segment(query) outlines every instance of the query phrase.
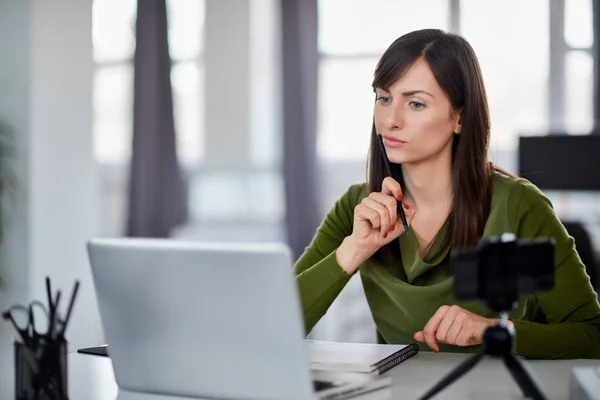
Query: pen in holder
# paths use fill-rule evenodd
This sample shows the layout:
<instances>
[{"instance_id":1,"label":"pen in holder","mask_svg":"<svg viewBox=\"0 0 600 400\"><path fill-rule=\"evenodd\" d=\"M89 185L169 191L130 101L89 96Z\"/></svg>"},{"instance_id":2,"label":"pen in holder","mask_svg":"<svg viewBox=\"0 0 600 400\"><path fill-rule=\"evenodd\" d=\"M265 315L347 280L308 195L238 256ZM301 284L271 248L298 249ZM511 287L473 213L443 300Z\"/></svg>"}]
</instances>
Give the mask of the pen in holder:
<instances>
[{"instance_id":1,"label":"pen in holder","mask_svg":"<svg viewBox=\"0 0 600 400\"><path fill-rule=\"evenodd\" d=\"M79 287L79 281L76 280L64 319L59 311L59 305L61 297L61 291L57 290L56 297L52 293L50 278L46 277L47 306L36 299L27 305L15 304L2 314L2 318L13 334L14 340L15 382L15 400L68 400L68 386L67 351L68 343L64 336L68 324Z\"/></svg>"},{"instance_id":2,"label":"pen in holder","mask_svg":"<svg viewBox=\"0 0 600 400\"><path fill-rule=\"evenodd\" d=\"M64 400L68 399L67 364L67 350L68 344L66 340L59 340L50 341L43 346L42 353L34 354L30 346L16 342L14 343L15 369L15 400Z\"/></svg>"}]
</instances>

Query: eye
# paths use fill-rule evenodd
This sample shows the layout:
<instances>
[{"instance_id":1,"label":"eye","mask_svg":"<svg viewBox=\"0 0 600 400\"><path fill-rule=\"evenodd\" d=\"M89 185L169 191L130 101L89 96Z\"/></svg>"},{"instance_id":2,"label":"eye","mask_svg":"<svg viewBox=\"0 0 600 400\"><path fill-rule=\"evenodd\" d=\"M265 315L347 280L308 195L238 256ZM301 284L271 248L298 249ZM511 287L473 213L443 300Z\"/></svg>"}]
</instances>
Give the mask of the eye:
<instances>
[{"instance_id":1,"label":"eye","mask_svg":"<svg viewBox=\"0 0 600 400\"><path fill-rule=\"evenodd\" d=\"M391 103L391 99L390 97L382 96L378 96L376 100L381 102L383 104L389 104Z\"/></svg>"},{"instance_id":2,"label":"eye","mask_svg":"<svg viewBox=\"0 0 600 400\"><path fill-rule=\"evenodd\" d=\"M426 106L422 103L420 103L415 101L411 101L409 104L413 109L418 110L423 108Z\"/></svg>"}]
</instances>

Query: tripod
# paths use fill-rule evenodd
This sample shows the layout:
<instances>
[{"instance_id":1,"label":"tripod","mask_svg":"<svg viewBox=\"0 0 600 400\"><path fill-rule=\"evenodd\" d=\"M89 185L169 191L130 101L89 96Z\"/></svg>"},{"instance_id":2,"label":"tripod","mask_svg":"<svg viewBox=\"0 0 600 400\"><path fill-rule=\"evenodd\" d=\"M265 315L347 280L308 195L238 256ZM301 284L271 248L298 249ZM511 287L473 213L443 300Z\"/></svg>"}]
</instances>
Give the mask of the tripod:
<instances>
[{"instance_id":1,"label":"tripod","mask_svg":"<svg viewBox=\"0 0 600 400\"><path fill-rule=\"evenodd\" d=\"M520 360L513 354L514 344L514 330L507 324L508 318L508 312L502 312L500 322L489 327L485 331L483 337L483 348L482 352L475 354L459 365L438 383L420 398L422 400L429 399L458 379L472 369L486 355L501 358L526 398L537 400L547 400L537 385Z\"/></svg>"}]
</instances>

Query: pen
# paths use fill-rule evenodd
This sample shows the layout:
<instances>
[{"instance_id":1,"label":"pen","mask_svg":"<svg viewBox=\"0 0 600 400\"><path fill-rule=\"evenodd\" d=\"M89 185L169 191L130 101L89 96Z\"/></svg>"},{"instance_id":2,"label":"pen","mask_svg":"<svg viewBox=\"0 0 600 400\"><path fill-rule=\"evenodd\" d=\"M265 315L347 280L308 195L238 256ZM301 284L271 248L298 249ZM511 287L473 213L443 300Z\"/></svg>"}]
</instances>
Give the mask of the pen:
<instances>
[{"instance_id":1,"label":"pen","mask_svg":"<svg viewBox=\"0 0 600 400\"><path fill-rule=\"evenodd\" d=\"M61 338L63 337L69 320L76 296L78 292L79 286L80 285L79 281L76 281L74 287L71 297L66 315L62 325L62 328L58 336Z\"/></svg>"},{"instance_id":2,"label":"pen","mask_svg":"<svg viewBox=\"0 0 600 400\"><path fill-rule=\"evenodd\" d=\"M382 136L377 133L379 146L382 153L384 163L387 170L388 176L393 177L390 164L387 155L383 141ZM405 233L407 233L409 228L407 222L405 214L402 206L402 202L399 200L397 200L397 206L398 210Z\"/></svg>"},{"instance_id":3,"label":"pen","mask_svg":"<svg viewBox=\"0 0 600 400\"><path fill-rule=\"evenodd\" d=\"M53 308L50 313L48 330L47 334L49 339L53 339L54 337L53 333L56 321L58 319L57 312L58 305L60 301L61 297L61 290L57 291L56 299L54 303Z\"/></svg>"},{"instance_id":4,"label":"pen","mask_svg":"<svg viewBox=\"0 0 600 400\"><path fill-rule=\"evenodd\" d=\"M50 314L52 314L53 306L52 298L51 285L50 278L48 275L46 278L46 286L48 305L48 310Z\"/></svg>"},{"instance_id":5,"label":"pen","mask_svg":"<svg viewBox=\"0 0 600 400\"><path fill-rule=\"evenodd\" d=\"M54 323L55 315L57 304L53 302L52 298L51 285L50 279L47 275L46 280L46 286L48 302L48 330L47 334L48 338L50 338ZM57 303L60 298L61 297L57 296Z\"/></svg>"}]
</instances>

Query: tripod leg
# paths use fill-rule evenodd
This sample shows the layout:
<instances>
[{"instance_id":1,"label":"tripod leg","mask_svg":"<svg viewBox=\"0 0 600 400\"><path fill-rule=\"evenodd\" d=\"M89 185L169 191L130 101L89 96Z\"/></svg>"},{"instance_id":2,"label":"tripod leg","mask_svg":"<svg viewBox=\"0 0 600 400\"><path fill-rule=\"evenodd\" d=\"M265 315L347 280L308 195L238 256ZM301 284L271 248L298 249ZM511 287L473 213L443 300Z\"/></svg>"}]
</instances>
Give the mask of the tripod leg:
<instances>
[{"instance_id":1,"label":"tripod leg","mask_svg":"<svg viewBox=\"0 0 600 400\"><path fill-rule=\"evenodd\" d=\"M429 399L469 371L479 362L484 355L484 353L477 353L463 362L463 363L459 365L445 377L421 397L420 396L420 400L424 400Z\"/></svg>"},{"instance_id":2,"label":"tripod leg","mask_svg":"<svg viewBox=\"0 0 600 400\"><path fill-rule=\"evenodd\" d=\"M546 398L534 380L525 367L518 358L516 358L514 354L510 353L505 355L503 358L505 364L526 398L537 400L546 400Z\"/></svg>"}]
</instances>

